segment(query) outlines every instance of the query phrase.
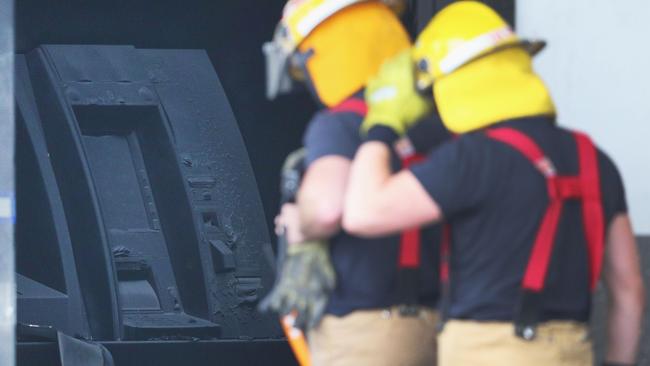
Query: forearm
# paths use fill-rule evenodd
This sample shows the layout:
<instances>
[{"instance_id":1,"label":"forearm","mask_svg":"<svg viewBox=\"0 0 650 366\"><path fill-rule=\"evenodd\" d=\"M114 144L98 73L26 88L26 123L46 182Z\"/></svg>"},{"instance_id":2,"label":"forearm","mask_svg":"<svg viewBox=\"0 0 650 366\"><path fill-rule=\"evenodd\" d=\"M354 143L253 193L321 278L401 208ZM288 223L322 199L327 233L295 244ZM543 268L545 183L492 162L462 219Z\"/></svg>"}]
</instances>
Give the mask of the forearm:
<instances>
[{"instance_id":1,"label":"forearm","mask_svg":"<svg viewBox=\"0 0 650 366\"><path fill-rule=\"evenodd\" d=\"M340 231L344 197L347 186L351 161L347 158L339 156L325 156L313 162L305 173L297 198L301 219L301 229L307 240L327 239Z\"/></svg>"},{"instance_id":2,"label":"forearm","mask_svg":"<svg viewBox=\"0 0 650 366\"><path fill-rule=\"evenodd\" d=\"M361 146L356 155L352 166L345 206L345 215L344 219L347 223L351 223L353 227L363 226L371 229L378 220L376 216L380 215L386 211L381 207L380 197L383 186L391 176L390 157L390 150L386 144L379 142L367 142Z\"/></svg>"},{"instance_id":3,"label":"forearm","mask_svg":"<svg viewBox=\"0 0 650 366\"><path fill-rule=\"evenodd\" d=\"M326 202L319 202L315 200L304 199L299 201L299 206L301 218L301 230L305 238L309 240L326 239L336 234L341 228L341 224L342 208L330 207L334 205Z\"/></svg>"},{"instance_id":4,"label":"forearm","mask_svg":"<svg viewBox=\"0 0 650 366\"><path fill-rule=\"evenodd\" d=\"M353 163L345 205L343 220L343 226L347 231L356 235L367 237L375 237L398 233L404 230L417 227L440 220L441 216L440 208L431 198L413 174L407 169L393 175L390 163L390 151L385 144L378 142L368 142L359 149Z\"/></svg>"},{"instance_id":5,"label":"forearm","mask_svg":"<svg viewBox=\"0 0 650 366\"><path fill-rule=\"evenodd\" d=\"M608 230L607 241L607 249L605 257L604 278L609 293L608 337L607 360L611 362L626 363L633 364L636 358L640 335L640 329L644 307L645 295L643 280L641 274L636 242L628 214L619 214L611 222Z\"/></svg>"},{"instance_id":6,"label":"forearm","mask_svg":"<svg viewBox=\"0 0 650 366\"><path fill-rule=\"evenodd\" d=\"M608 342L606 359L611 362L626 363L634 364L637 354L644 308L643 287L641 286L636 289L631 289L624 294L619 294L614 296L610 296L608 316Z\"/></svg>"}]
</instances>

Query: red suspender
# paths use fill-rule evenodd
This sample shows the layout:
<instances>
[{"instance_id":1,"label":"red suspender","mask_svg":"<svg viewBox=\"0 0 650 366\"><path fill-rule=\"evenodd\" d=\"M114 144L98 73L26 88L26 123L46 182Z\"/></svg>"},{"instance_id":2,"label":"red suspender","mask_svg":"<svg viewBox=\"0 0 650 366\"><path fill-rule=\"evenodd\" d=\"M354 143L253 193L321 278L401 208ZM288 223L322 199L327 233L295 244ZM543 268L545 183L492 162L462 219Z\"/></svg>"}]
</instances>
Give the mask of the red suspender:
<instances>
[{"instance_id":1,"label":"red suspender","mask_svg":"<svg viewBox=\"0 0 650 366\"><path fill-rule=\"evenodd\" d=\"M554 239L562 209L562 200L553 193L554 181L556 177L555 171L550 162L532 139L517 130L505 128L500 128L487 131L488 136L511 146L524 155L545 176L549 190L549 205L538 230L523 280L522 287L539 293L543 288L547 270L550 261Z\"/></svg>"},{"instance_id":2,"label":"red suspender","mask_svg":"<svg viewBox=\"0 0 650 366\"><path fill-rule=\"evenodd\" d=\"M399 268L419 268L420 264L420 246L421 240L420 236L421 232L419 228L413 228L404 231L401 236L400 249L400 254L398 264ZM413 154L413 155L402 157L402 168L405 169L413 164L423 160L424 156L417 154Z\"/></svg>"},{"instance_id":3,"label":"red suspender","mask_svg":"<svg viewBox=\"0 0 650 366\"><path fill-rule=\"evenodd\" d=\"M400 252L398 262L399 268L418 268L420 265L420 230L416 228L407 230L402 233L400 245ZM338 105L328 110L333 113L354 113L361 116L365 116L368 110L367 105L364 100L353 98L349 98ZM402 157L402 167L405 168L423 159L423 156L416 154Z\"/></svg>"},{"instance_id":4,"label":"red suspender","mask_svg":"<svg viewBox=\"0 0 650 366\"><path fill-rule=\"evenodd\" d=\"M363 117L367 114L368 110L367 104L363 100L354 98L350 98L345 100L336 106L329 109L330 113L354 113L359 115Z\"/></svg>"},{"instance_id":5,"label":"red suspender","mask_svg":"<svg viewBox=\"0 0 650 366\"><path fill-rule=\"evenodd\" d=\"M441 283L446 284L449 282L449 261L451 249L451 225L447 224L443 224L443 228L441 246L440 273L440 277Z\"/></svg>"},{"instance_id":6,"label":"red suspender","mask_svg":"<svg viewBox=\"0 0 650 366\"><path fill-rule=\"evenodd\" d=\"M580 171L578 176L565 177L557 176L554 166L534 141L524 134L514 129L508 128L494 128L486 132L489 137L502 142L512 147L524 155L546 178L549 200L549 204L537 233L522 284L523 289L538 293L543 290L559 221L562 211L564 201L568 199L578 199L582 200L583 222L590 264L590 285L593 290L599 278L604 248L604 221L600 189L597 154L594 146L587 136L583 134L575 133L578 150Z\"/></svg>"},{"instance_id":7,"label":"red suspender","mask_svg":"<svg viewBox=\"0 0 650 366\"><path fill-rule=\"evenodd\" d=\"M593 291L599 279L601 270L605 247L604 243L605 231L604 213L602 203L600 184L600 177L596 150L592 142L585 134L575 132L574 134L577 144L580 163L580 174L579 178L583 189L582 212L583 210L583 224L587 241L590 265L590 283Z\"/></svg>"}]
</instances>

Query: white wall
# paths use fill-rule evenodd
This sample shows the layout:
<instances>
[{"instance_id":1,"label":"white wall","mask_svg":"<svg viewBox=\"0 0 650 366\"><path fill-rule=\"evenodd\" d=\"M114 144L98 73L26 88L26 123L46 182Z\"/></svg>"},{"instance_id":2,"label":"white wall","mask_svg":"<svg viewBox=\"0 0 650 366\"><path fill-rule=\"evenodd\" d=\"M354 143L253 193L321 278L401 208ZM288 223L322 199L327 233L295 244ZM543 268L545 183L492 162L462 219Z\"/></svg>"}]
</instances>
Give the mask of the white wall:
<instances>
[{"instance_id":1,"label":"white wall","mask_svg":"<svg viewBox=\"0 0 650 366\"><path fill-rule=\"evenodd\" d=\"M13 13L13 0L0 0L0 366L10 366L14 365L15 346L14 341L16 318L16 292L14 268L13 213L14 172L13 148L14 144L14 121L13 70L14 50Z\"/></svg>"},{"instance_id":2,"label":"white wall","mask_svg":"<svg viewBox=\"0 0 650 366\"><path fill-rule=\"evenodd\" d=\"M549 87L557 105L560 124L588 132L617 164L622 174L627 191L627 198L635 229L638 234L650 235L650 0L517 0L516 5L516 24L518 33L524 36L542 38L548 41L548 46L537 58L535 65Z\"/></svg>"}]
</instances>

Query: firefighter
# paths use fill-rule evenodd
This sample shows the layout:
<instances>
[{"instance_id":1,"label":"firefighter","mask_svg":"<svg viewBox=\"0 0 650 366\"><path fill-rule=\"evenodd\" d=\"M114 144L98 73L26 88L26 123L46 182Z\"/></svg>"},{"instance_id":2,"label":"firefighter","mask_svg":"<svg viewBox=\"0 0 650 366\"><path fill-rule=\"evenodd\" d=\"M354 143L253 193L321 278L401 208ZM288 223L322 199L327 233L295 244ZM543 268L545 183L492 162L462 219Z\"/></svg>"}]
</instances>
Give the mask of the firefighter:
<instances>
[{"instance_id":1,"label":"firefighter","mask_svg":"<svg viewBox=\"0 0 650 366\"><path fill-rule=\"evenodd\" d=\"M266 45L269 98L292 88L296 80L302 81L324 108L309 122L304 138L306 153L306 168L295 205L284 204L276 222L278 233L286 232L291 252L301 253L292 259L301 261L290 280L279 280L271 307L282 314L297 310L299 322L307 327L312 365L435 365L435 346L437 315L435 308L438 298L437 267L439 230L432 228L423 232L410 230L406 233L370 239L362 239L341 231L340 223L351 160L361 141L358 132L366 112L363 93L367 80L376 73L383 62L410 47L409 37L395 13L381 1L339 0L288 1L272 43ZM336 286L330 294L319 282L329 271L322 268L331 259L336 277ZM327 240L328 244L313 245L318 240Z\"/></svg>"},{"instance_id":2,"label":"firefighter","mask_svg":"<svg viewBox=\"0 0 650 366\"><path fill-rule=\"evenodd\" d=\"M531 57L542 48L542 43L521 41L499 15L483 3L460 0L439 11L417 39L411 55L403 54L385 64L377 77L368 84L365 95L370 108L361 131L366 141L359 149L352 165L342 227L355 235L370 237L394 234L404 229L445 219L451 226L450 290L443 313L446 322L439 338L439 365L592 365L592 346L588 336L591 297L602 269L609 296L607 363L611 365L634 365L644 304L644 293L635 241L627 210L623 184L615 164L584 134L559 127L550 93L531 66ZM421 114L425 113L418 90L431 89L440 119L458 137L433 151L422 163L394 175L390 169L390 144Z\"/></svg>"}]
</instances>

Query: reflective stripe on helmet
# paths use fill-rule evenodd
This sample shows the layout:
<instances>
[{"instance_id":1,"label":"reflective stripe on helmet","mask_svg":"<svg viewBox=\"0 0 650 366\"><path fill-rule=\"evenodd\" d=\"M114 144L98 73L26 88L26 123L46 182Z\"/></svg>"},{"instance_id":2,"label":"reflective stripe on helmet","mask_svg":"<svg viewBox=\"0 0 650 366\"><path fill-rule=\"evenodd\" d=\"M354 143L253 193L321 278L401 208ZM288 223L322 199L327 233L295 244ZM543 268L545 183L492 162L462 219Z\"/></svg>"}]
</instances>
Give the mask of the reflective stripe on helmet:
<instances>
[{"instance_id":1,"label":"reflective stripe on helmet","mask_svg":"<svg viewBox=\"0 0 650 366\"><path fill-rule=\"evenodd\" d=\"M480 35L468 41L465 41L455 48L451 49L449 53L440 61L439 65L440 71L444 74L450 73L466 63L479 56L483 53L506 43L510 40L517 40L516 36L509 26L508 26Z\"/></svg>"},{"instance_id":2,"label":"reflective stripe on helmet","mask_svg":"<svg viewBox=\"0 0 650 366\"><path fill-rule=\"evenodd\" d=\"M332 0L324 2L312 10L302 19L296 24L296 30L301 37L305 37L317 26L335 13L348 6L361 1L359 0Z\"/></svg>"}]
</instances>

